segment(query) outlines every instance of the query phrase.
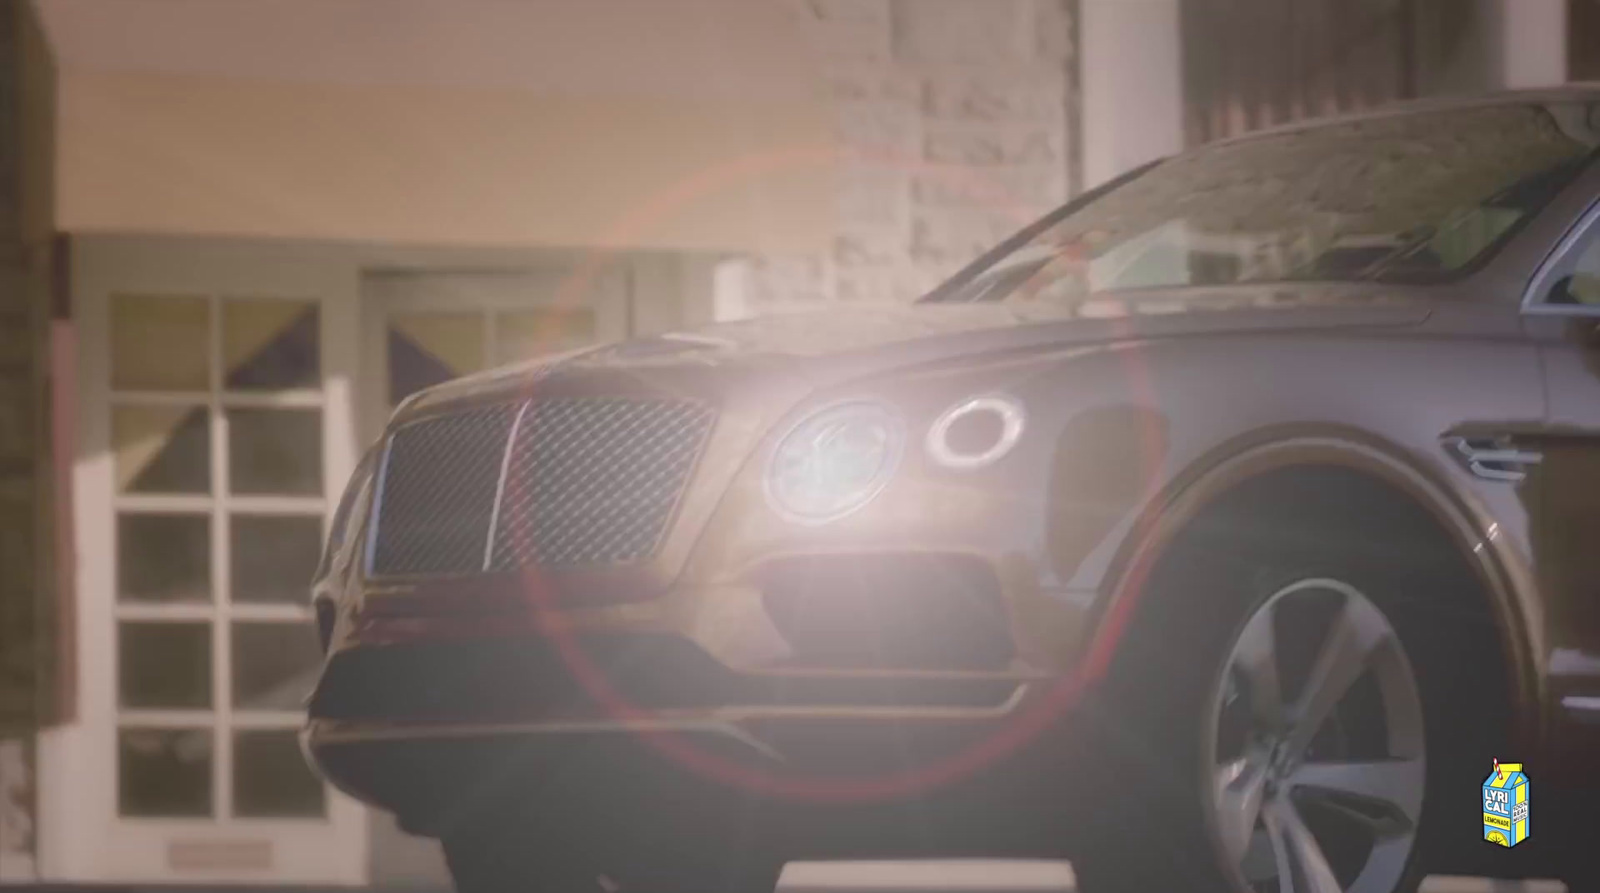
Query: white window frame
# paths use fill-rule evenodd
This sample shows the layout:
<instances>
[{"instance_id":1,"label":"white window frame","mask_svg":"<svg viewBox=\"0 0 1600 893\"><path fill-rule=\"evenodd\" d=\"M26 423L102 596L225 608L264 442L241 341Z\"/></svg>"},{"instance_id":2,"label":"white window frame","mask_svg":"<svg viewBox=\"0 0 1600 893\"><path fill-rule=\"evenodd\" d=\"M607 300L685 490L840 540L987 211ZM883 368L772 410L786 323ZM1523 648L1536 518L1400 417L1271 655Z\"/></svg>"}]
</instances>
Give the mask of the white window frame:
<instances>
[{"instance_id":1,"label":"white window frame","mask_svg":"<svg viewBox=\"0 0 1600 893\"><path fill-rule=\"evenodd\" d=\"M76 633L78 716L72 724L40 735L39 869L42 880L80 881L281 884L362 884L368 879L366 809L331 788L320 819L231 818L233 729L299 727L297 711L231 711L231 620L295 620L310 625L310 605L229 605L227 512L321 513L324 527L358 455L351 389L359 368L355 265L278 245L106 236L75 239L72 264L73 316L78 337L77 455L72 475L77 584ZM209 392L114 394L110 386L110 301L113 294L206 296L211 303ZM321 392L227 395L221 391L220 305L219 298L277 298L319 302ZM115 523L118 511L159 511L172 509L210 512L213 602L206 604L119 604L116 592ZM211 411L212 496L117 494L110 432L113 405L200 405ZM213 711L122 710L118 704L117 625L123 619L212 619ZM225 406L320 407L323 411L323 493L306 497L254 497L228 494ZM212 729L213 818L122 818L118 813L118 726L156 726ZM258 848L264 842L271 859L264 868L226 860L200 867L174 868L169 853L176 846L225 854L229 847Z\"/></svg>"},{"instance_id":2,"label":"white window frame","mask_svg":"<svg viewBox=\"0 0 1600 893\"><path fill-rule=\"evenodd\" d=\"M498 347L497 314L563 306L580 307L594 311L596 343L628 337L630 296L625 274L619 270L601 270L579 282L570 267L534 266L519 270L469 271L427 270L369 272L362 279L364 373L362 380L364 428L369 440L377 437L389 415L388 320L392 313L472 313L481 316L487 368L494 368ZM568 293L575 282L585 286L580 295ZM583 302L561 303L571 295Z\"/></svg>"},{"instance_id":3,"label":"white window frame","mask_svg":"<svg viewBox=\"0 0 1600 893\"><path fill-rule=\"evenodd\" d=\"M208 379L206 392L120 392L107 383L108 412L124 407L205 407L208 413L210 495L113 494L113 518L125 514L176 512L207 515L210 527L210 602L129 603L112 596L116 621L187 621L211 624L212 705L209 711L182 711L117 707L117 728L141 727L212 728L212 821L237 822L233 800L232 732L240 728L298 730L302 723L298 712L237 711L232 695L232 635L234 621L299 622L311 633L314 615L309 605L236 603L231 595L232 539L229 524L236 514L273 514L320 517L325 538L331 512L325 496L252 496L232 493L227 410L239 408L315 409L327 425L326 402L320 389L262 393L230 391L225 387L226 368L222 350L224 305L237 297L211 293L204 296L208 315ZM319 305L319 343L321 298L248 298ZM163 822L188 820L118 816L121 821Z\"/></svg>"}]
</instances>

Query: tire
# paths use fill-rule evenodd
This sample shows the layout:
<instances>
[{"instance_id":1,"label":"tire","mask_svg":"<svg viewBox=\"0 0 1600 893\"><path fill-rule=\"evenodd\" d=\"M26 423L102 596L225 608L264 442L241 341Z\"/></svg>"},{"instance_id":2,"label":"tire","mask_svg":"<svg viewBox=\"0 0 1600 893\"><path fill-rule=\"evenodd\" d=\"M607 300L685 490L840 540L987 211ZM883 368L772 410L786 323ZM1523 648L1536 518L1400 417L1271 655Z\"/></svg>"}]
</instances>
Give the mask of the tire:
<instances>
[{"instance_id":1,"label":"tire","mask_svg":"<svg viewBox=\"0 0 1600 893\"><path fill-rule=\"evenodd\" d=\"M1138 614L1090 711L1106 760L1105 773L1118 779L1106 820L1072 859L1082 893L1130 893L1166 889L1213 893L1340 891L1414 893L1424 873L1420 855L1435 829L1426 809L1441 791L1459 789L1476 798L1470 781L1495 744L1465 745L1462 716L1481 723L1493 686L1483 681L1484 655L1462 663L1484 631L1475 621L1457 625L1440 619L1438 596L1473 582L1445 563L1422 567L1382 560L1334 535L1286 541L1281 531L1252 537L1220 524L1181 539L1154 569ZM1283 665L1300 664L1309 680L1329 641L1312 633L1318 611L1331 612L1329 622L1385 624L1391 635L1377 662L1314 730L1273 732L1258 742L1246 733L1237 761L1221 760L1228 724L1262 724L1250 675L1239 672L1239 654L1249 655L1261 638L1262 622L1284 637L1291 598L1305 600L1293 625L1306 647L1285 638L1277 659L1282 715L1288 715L1302 694ZM1404 780L1382 792L1393 804L1305 783L1333 778L1380 741L1399 755L1384 754L1382 771ZM1229 822L1220 802L1238 803L1260 776L1262 805L1255 822ZM1354 813L1370 820L1375 833L1364 866ZM1299 855L1309 829L1330 871ZM1273 884L1287 870L1294 886ZM1373 773L1352 787L1372 788ZM1241 766L1233 780L1218 770ZM1405 720L1400 705L1416 714Z\"/></svg>"}]
</instances>

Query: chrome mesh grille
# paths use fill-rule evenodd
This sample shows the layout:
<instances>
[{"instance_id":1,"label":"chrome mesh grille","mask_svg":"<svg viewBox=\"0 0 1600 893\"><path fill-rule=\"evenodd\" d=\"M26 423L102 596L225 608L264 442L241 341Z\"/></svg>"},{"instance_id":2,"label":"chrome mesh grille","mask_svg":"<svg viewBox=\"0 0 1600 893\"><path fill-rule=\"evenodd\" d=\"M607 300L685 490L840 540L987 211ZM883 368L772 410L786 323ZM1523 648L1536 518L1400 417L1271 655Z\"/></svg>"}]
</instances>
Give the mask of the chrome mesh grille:
<instances>
[{"instance_id":1,"label":"chrome mesh grille","mask_svg":"<svg viewBox=\"0 0 1600 893\"><path fill-rule=\"evenodd\" d=\"M652 555L716 416L710 408L690 402L623 398L570 398L538 401L530 405L517 429L507 468L492 560L495 569L535 566L603 566L627 564Z\"/></svg>"},{"instance_id":2,"label":"chrome mesh grille","mask_svg":"<svg viewBox=\"0 0 1600 893\"><path fill-rule=\"evenodd\" d=\"M385 466L371 567L377 575L421 575L477 572L482 570L503 458L517 406L497 406L415 422L399 429L392 437Z\"/></svg>"},{"instance_id":3,"label":"chrome mesh grille","mask_svg":"<svg viewBox=\"0 0 1600 893\"><path fill-rule=\"evenodd\" d=\"M652 556L716 417L713 409L686 401L625 398L559 398L478 409L415 422L399 429L391 439L379 499L370 570L376 576L478 573L484 570L486 546L493 539L488 568L617 566Z\"/></svg>"}]
</instances>

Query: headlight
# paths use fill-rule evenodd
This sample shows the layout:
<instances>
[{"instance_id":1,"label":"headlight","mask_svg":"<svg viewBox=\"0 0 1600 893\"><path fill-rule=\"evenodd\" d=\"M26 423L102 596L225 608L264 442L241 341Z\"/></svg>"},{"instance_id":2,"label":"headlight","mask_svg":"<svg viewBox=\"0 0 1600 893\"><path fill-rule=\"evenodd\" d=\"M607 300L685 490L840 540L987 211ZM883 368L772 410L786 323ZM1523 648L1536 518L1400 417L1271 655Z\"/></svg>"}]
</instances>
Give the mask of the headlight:
<instances>
[{"instance_id":1,"label":"headlight","mask_svg":"<svg viewBox=\"0 0 1600 893\"><path fill-rule=\"evenodd\" d=\"M766 485L769 500L780 513L802 523L822 523L844 516L869 502L886 484L900 456L904 430L898 416L889 408L874 402L856 401L825 408L801 421L778 443L767 472Z\"/></svg>"}]
</instances>

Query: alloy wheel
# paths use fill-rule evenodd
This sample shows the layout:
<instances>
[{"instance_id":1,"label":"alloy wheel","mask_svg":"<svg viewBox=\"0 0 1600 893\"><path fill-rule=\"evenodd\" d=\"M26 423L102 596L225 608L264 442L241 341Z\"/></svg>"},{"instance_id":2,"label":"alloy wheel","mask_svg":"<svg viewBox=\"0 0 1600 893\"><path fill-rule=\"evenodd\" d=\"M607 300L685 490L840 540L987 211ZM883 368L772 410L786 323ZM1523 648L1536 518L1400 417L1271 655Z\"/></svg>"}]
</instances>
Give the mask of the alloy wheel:
<instances>
[{"instance_id":1,"label":"alloy wheel","mask_svg":"<svg viewBox=\"0 0 1600 893\"><path fill-rule=\"evenodd\" d=\"M1213 782L1209 802L1213 839L1238 887L1256 893L1392 893L1406 875L1421 815L1426 777L1422 703L1412 666L1396 631L1382 611L1354 587L1332 579L1305 579L1280 589L1263 602L1240 629L1218 684L1206 757Z\"/></svg>"}]
</instances>

